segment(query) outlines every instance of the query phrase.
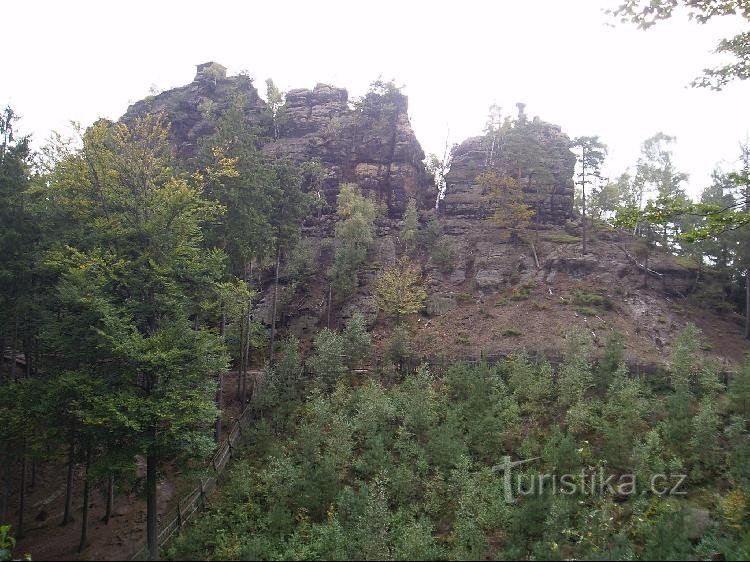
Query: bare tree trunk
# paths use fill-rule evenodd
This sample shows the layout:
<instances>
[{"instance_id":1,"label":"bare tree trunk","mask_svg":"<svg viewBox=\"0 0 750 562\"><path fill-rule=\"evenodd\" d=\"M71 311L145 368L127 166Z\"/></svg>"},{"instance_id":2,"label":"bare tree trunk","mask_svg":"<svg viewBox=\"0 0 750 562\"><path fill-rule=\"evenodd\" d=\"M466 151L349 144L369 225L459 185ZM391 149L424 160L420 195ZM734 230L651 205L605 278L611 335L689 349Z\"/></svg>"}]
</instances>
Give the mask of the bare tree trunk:
<instances>
[{"instance_id":1,"label":"bare tree trunk","mask_svg":"<svg viewBox=\"0 0 750 562\"><path fill-rule=\"evenodd\" d=\"M88 524L88 513L90 497L90 486L89 471L91 460L91 444L87 444L86 455L84 478L83 503L81 513L82 518L81 525L81 531L80 540L78 548L78 552L82 552L85 547L87 542Z\"/></svg>"},{"instance_id":2,"label":"bare tree trunk","mask_svg":"<svg viewBox=\"0 0 750 562\"><path fill-rule=\"evenodd\" d=\"M240 328L240 336L239 340L240 344L240 359L238 367L237 376L237 388L236 397L239 402L241 399L241 381L242 373L244 368L245 356L245 336L246 330L245 321L245 317L244 312L241 319Z\"/></svg>"},{"instance_id":3,"label":"bare tree trunk","mask_svg":"<svg viewBox=\"0 0 750 562\"><path fill-rule=\"evenodd\" d=\"M147 478L146 485L147 507L147 540L149 560L159 560L157 517L157 468L158 458L155 453L148 453L146 461L146 465Z\"/></svg>"},{"instance_id":4,"label":"bare tree trunk","mask_svg":"<svg viewBox=\"0 0 750 562\"><path fill-rule=\"evenodd\" d=\"M68 463L64 509L63 519L61 525L67 525L71 519L72 493L73 471L74 465L75 443L74 439L71 436L71 440L69 446L68 459Z\"/></svg>"},{"instance_id":5,"label":"bare tree trunk","mask_svg":"<svg viewBox=\"0 0 750 562\"><path fill-rule=\"evenodd\" d=\"M19 496L19 510L17 534L17 538L20 539L24 537L24 517L25 507L26 485L27 460L26 451L26 444L24 439L22 450L21 474Z\"/></svg>"},{"instance_id":6,"label":"bare tree trunk","mask_svg":"<svg viewBox=\"0 0 750 562\"><path fill-rule=\"evenodd\" d=\"M16 351L18 344L18 339L19 317L18 311L16 309L15 316L14 327L14 331L12 340L11 353L10 378L11 380L15 380L16 374Z\"/></svg>"},{"instance_id":7,"label":"bare tree trunk","mask_svg":"<svg viewBox=\"0 0 750 562\"><path fill-rule=\"evenodd\" d=\"M218 382L216 394L216 404L219 411L219 415L217 417L215 427L215 438L218 444L221 440L222 426L222 420L223 398L223 376L220 371L218 374Z\"/></svg>"},{"instance_id":8,"label":"bare tree trunk","mask_svg":"<svg viewBox=\"0 0 750 562\"><path fill-rule=\"evenodd\" d=\"M332 284L329 283L328 297L327 316L327 328L330 329L331 325L331 317L332 295Z\"/></svg>"},{"instance_id":9,"label":"bare tree trunk","mask_svg":"<svg viewBox=\"0 0 750 562\"><path fill-rule=\"evenodd\" d=\"M272 306L272 327L269 354L269 364L272 365L274 360L274 350L276 334L277 299L279 278L280 256L281 249L279 245L277 249L275 269L275 276L273 297Z\"/></svg>"},{"instance_id":10,"label":"bare tree trunk","mask_svg":"<svg viewBox=\"0 0 750 562\"><path fill-rule=\"evenodd\" d=\"M8 520L8 506L11 489L11 477L12 463L11 458L8 452L3 452L3 476L2 491L0 495L0 522L4 522Z\"/></svg>"},{"instance_id":11,"label":"bare tree trunk","mask_svg":"<svg viewBox=\"0 0 750 562\"><path fill-rule=\"evenodd\" d=\"M107 481L106 494L105 514L103 520L107 525L112 516L113 506L114 492L114 488L115 478L113 473L109 473Z\"/></svg>"},{"instance_id":12,"label":"bare tree trunk","mask_svg":"<svg viewBox=\"0 0 750 562\"><path fill-rule=\"evenodd\" d=\"M251 316L252 312L252 306L250 302L247 303L246 322L245 347L244 352L245 359L242 371L242 403L246 403L247 393L247 375L249 367L250 337Z\"/></svg>"}]
</instances>

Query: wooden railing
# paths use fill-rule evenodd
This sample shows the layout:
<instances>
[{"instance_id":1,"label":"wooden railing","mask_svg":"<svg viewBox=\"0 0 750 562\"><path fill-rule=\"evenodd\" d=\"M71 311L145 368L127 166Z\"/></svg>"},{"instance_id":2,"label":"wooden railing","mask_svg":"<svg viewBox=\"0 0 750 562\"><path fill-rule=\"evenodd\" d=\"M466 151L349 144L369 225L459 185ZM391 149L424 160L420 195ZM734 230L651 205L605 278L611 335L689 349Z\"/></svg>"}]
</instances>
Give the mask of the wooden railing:
<instances>
[{"instance_id":1,"label":"wooden railing","mask_svg":"<svg viewBox=\"0 0 750 562\"><path fill-rule=\"evenodd\" d=\"M228 464L239 444L243 429L249 425L253 418L253 411L252 406L248 404L234 423L228 435L215 452L206 468L212 474L205 478L201 478L198 485L183 497L178 500L176 508L166 522L161 524L157 537L159 547L163 546L192 518L206 506L208 494L215 490L218 485L220 476ZM129 560L149 560L148 547L144 544Z\"/></svg>"}]
</instances>

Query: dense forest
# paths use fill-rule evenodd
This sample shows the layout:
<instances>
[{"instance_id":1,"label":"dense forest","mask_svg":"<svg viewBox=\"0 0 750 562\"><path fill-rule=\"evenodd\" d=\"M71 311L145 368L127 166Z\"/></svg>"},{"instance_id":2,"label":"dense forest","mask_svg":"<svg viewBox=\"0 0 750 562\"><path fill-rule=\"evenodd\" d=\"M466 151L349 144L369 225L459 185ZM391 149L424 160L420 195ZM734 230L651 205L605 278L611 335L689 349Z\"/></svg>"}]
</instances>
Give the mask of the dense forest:
<instances>
[{"instance_id":1,"label":"dense forest","mask_svg":"<svg viewBox=\"0 0 750 562\"><path fill-rule=\"evenodd\" d=\"M0 117L0 561L36 554L28 533L51 516L26 500L31 490L60 491L59 528L76 529L76 554L91 555L94 495L100 498L106 526L127 498L146 498L142 541L132 545L132 554L173 559L663 559L738 560L750 558L750 145L740 143L733 167L716 167L710 184L691 199L685 173L674 164L675 137L661 132L644 139L639 160L616 177L603 177L608 146L597 135L568 138L556 126L528 116L522 102L512 114L492 105L482 135L425 158L408 125L405 98L393 82L374 81L366 94L351 102L335 88L284 92L268 79L264 101L256 97L249 76L227 79L221 66L207 62L190 88L151 96L117 122L103 119L37 146L11 106ZM646 2L628 0L610 15L646 29L668 18L680 4L698 24L729 13L750 19L745 2ZM185 490L213 474L221 484L187 525L177 501L180 533L160 541L165 511L160 482ZM717 50L736 58L733 64L707 70L693 86L720 89L748 77L748 32L722 41ZM244 412L251 418L222 478L208 461ZM648 329L627 316L635 301L656 319ZM532 315L549 331L549 345L525 345L535 337ZM320 103L324 132L315 129L304 103ZM481 325L499 342L488 354L482 347ZM695 318L727 331L713 334L695 327ZM520 258L506 271L489 262ZM516 306L521 321L499 320Z\"/></svg>"}]
</instances>

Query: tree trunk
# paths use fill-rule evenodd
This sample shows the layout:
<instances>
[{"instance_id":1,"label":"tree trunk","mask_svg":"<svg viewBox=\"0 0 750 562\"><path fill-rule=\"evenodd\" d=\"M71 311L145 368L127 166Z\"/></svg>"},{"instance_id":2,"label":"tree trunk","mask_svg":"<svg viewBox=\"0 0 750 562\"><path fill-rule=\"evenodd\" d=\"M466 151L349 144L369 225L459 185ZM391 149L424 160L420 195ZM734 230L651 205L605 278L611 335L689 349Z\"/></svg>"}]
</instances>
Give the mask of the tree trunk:
<instances>
[{"instance_id":1,"label":"tree trunk","mask_svg":"<svg viewBox=\"0 0 750 562\"><path fill-rule=\"evenodd\" d=\"M4 522L8 520L8 506L11 489L11 478L12 462L10 456L7 452L3 452L3 476L2 491L0 495L0 522Z\"/></svg>"},{"instance_id":2,"label":"tree trunk","mask_svg":"<svg viewBox=\"0 0 750 562\"><path fill-rule=\"evenodd\" d=\"M585 190L586 180L586 147L584 142L582 148L581 164L582 164L581 174L582 202L582 249L584 256L587 252L586 223L586 194Z\"/></svg>"},{"instance_id":3,"label":"tree trunk","mask_svg":"<svg viewBox=\"0 0 750 562\"><path fill-rule=\"evenodd\" d=\"M24 537L24 517L25 507L26 485L27 460L26 453L26 445L24 440L22 451L21 474L19 496L19 510L17 534L17 538L20 539Z\"/></svg>"},{"instance_id":4,"label":"tree trunk","mask_svg":"<svg viewBox=\"0 0 750 562\"><path fill-rule=\"evenodd\" d=\"M112 516L113 506L115 477L113 473L109 473L107 481L106 494L105 514L103 520L107 525Z\"/></svg>"},{"instance_id":5,"label":"tree trunk","mask_svg":"<svg viewBox=\"0 0 750 562\"><path fill-rule=\"evenodd\" d=\"M247 375L249 367L250 337L251 318L252 310L252 304L249 300L247 304L246 321L246 330L245 339L244 358L245 356L244 365L242 371L242 405L247 401Z\"/></svg>"},{"instance_id":6,"label":"tree trunk","mask_svg":"<svg viewBox=\"0 0 750 562\"><path fill-rule=\"evenodd\" d=\"M10 380L15 380L16 374L16 351L18 344L18 339L19 317L17 309L15 315L14 327L14 331L12 340L11 353L10 376Z\"/></svg>"},{"instance_id":7,"label":"tree trunk","mask_svg":"<svg viewBox=\"0 0 750 562\"><path fill-rule=\"evenodd\" d=\"M91 459L91 445L88 443L86 451L86 456L84 478L83 503L81 513L82 518L81 525L81 531L80 540L78 548L78 552L82 552L85 547L87 542L88 522L88 513L90 497L90 488L89 471Z\"/></svg>"},{"instance_id":8,"label":"tree trunk","mask_svg":"<svg viewBox=\"0 0 750 562\"><path fill-rule=\"evenodd\" d=\"M158 459L157 455L153 453L148 453L146 461L146 470L147 474L146 485L147 507L147 540L149 560L159 560L158 541L157 514L157 465Z\"/></svg>"},{"instance_id":9,"label":"tree trunk","mask_svg":"<svg viewBox=\"0 0 750 562\"><path fill-rule=\"evenodd\" d=\"M30 486L28 486L32 489L35 487L36 483L37 464L37 460L36 457L32 457L31 472L31 479Z\"/></svg>"},{"instance_id":10,"label":"tree trunk","mask_svg":"<svg viewBox=\"0 0 750 562\"><path fill-rule=\"evenodd\" d=\"M64 509L63 519L61 525L66 525L70 522L71 518L72 492L73 473L74 463L74 457L75 449L74 440L71 438L68 455L68 463Z\"/></svg>"},{"instance_id":11,"label":"tree trunk","mask_svg":"<svg viewBox=\"0 0 750 562\"><path fill-rule=\"evenodd\" d=\"M750 266L746 270L746 277L745 281L746 287L746 307L745 330L745 338L750 340Z\"/></svg>"},{"instance_id":12,"label":"tree trunk","mask_svg":"<svg viewBox=\"0 0 750 562\"><path fill-rule=\"evenodd\" d=\"M329 283L328 297L327 316L327 328L330 329L331 325L331 317L332 295L332 284Z\"/></svg>"},{"instance_id":13,"label":"tree trunk","mask_svg":"<svg viewBox=\"0 0 750 562\"><path fill-rule=\"evenodd\" d=\"M279 245L277 248L275 270L274 288L272 306L272 329L270 341L269 358L269 364L272 365L274 360L274 349L276 333L277 300L279 278L280 258L280 254L281 250Z\"/></svg>"},{"instance_id":14,"label":"tree trunk","mask_svg":"<svg viewBox=\"0 0 750 562\"><path fill-rule=\"evenodd\" d=\"M216 403L219 414L216 420L215 429L215 438L217 443L219 443L221 439L222 427L222 419L223 399L223 377L221 371L218 374L218 382L216 394Z\"/></svg>"},{"instance_id":15,"label":"tree trunk","mask_svg":"<svg viewBox=\"0 0 750 562\"><path fill-rule=\"evenodd\" d=\"M240 346L240 359L238 367L237 376L237 382L236 397L239 402L241 399L241 378L244 367L245 355L244 357L245 341L245 317L244 312L241 319L240 330L240 336L239 340Z\"/></svg>"}]
</instances>

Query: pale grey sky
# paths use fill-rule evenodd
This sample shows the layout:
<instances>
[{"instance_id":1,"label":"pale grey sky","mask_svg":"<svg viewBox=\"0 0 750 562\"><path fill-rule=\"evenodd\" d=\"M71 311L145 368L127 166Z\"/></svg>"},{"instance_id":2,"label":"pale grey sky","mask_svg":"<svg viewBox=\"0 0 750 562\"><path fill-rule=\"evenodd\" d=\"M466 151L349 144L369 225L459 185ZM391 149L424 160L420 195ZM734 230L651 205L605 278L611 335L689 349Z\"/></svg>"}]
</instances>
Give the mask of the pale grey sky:
<instances>
[{"instance_id":1,"label":"pale grey sky","mask_svg":"<svg viewBox=\"0 0 750 562\"><path fill-rule=\"evenodd\" d=\"M107 2L15 0L3 7L3 61L0 82L0 105L11 104L23 117L21 127L41 142L53 130L64 130L69 119L88 124L98 117L118 118L131 103L147 95L152 84L163 90L192 81L196 64L213 59L227 66L231 74L247 69L263 94L265 78L272 77L280 88L311 87L319 81L348 88L351 97L361 95L378 75L405 86L414 129L426 152L442 153L447 130L453 143L480 132L493 101L512 113L518 100L527 103L527 113L561 125L569 135L598 134L611 148L607 173L614 175L637 160L640 142L660 130L677 137L676 165L691 175L690 192L695 195L705 184L713 167L722 160L731 165L750 128L750 81L734 84L720 93L686 87L701 69L718 61L710 52L718 39L741 29L741 21L725 20L702 26L682 20L665 22L644 33L627 25L607 26L613 20L602 12L617 0L522 0L439 2L383 1L364 3L337 1L212 2L135 0Z\"/></svg>"}]
</instances>

